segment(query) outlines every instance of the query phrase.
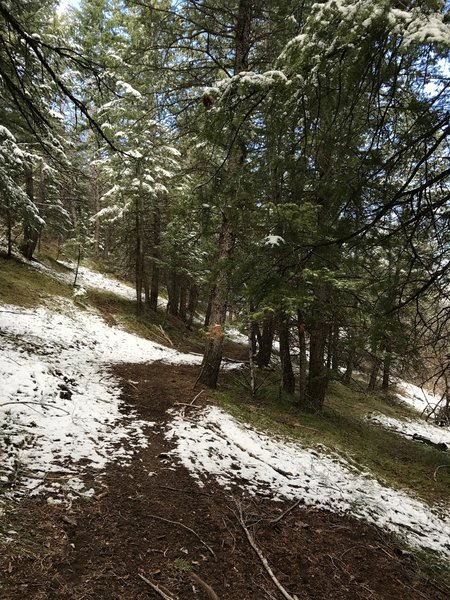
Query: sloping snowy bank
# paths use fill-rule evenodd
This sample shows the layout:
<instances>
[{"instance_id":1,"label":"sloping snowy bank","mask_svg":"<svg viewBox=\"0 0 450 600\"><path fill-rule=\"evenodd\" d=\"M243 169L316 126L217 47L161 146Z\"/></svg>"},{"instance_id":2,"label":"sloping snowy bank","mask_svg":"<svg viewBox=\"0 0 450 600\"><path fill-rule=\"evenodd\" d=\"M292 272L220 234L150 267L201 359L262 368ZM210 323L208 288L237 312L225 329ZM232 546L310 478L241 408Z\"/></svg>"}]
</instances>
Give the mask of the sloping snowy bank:
<instances>
[{"instance_id":1,"label":"sloping snowy bank","mask_svg":"<svg viewBox=\"0 0 450 600\"><path fill-rule=\"evenodd\" d=\"M436 406L440 402L440 398L428 391L413 384L400 380L398 380L397 386L401 391L397 395L398 399L405 403L417 411L426 415L431 413L431 412Z\"/></svg>"},{"instance_id":2,"label":"sloping snowy bank","mask_svg":"<svg viewBox=\"0 0 450 600\"><path fill-rule=\"evenodd\" d=\"M44 308L32 310L0 304L0 420L2 427L0 434L0 478L6 489L15 492L26 489L41 490L50 472L77 473L81 471L80 460L98 468L102 468L109 459L121 459L125 462L135 447L146 446L145 429L149 424L137 420L133 414L124 415L121 409L119 384L107 370L107 364L123 362L150 362L158 360L175 363L198 364L202 357L180 353L105 324L101 318L92 312L80 311L69 301L57 312Z\"/></svg>"},{"instance_id":3,"label":"sloping snowy bank","mask_svg":"<svg viewBox=\"0 0 450 600\"><path fill-rule=\"evenodd\" d=\"M181 461L198 479L200 484L202 476L213 475L224 488L229 488L235 483L245 487L249 493L264 493L271 497L293 499L303 498L306 504L340 513L347 513L390 530L401 536L413 546L436 550L443 558L450 559L450 519L436 514L423 503L403 493L382 485L373 478L356 472L344 460L324 455L316 451L304 449L298 444L277 440L240 423L218 408L211 407L201 412L194 421L176 415L165 436L176 442L175 453Z\"/></svg>"},{"instance_id":4,"label":"sloping snowy bank","mask_svg":"<svg viewBox=\"0 0 450 600\"><path fill-rule=\"evenodd\" d=\"M450 447L450 429L438 426L419 420L407 419L403 421L380 414L372 414L367 417L369 421L408 437L417 436L421 436L426 438L436 444L445 444Z\"/></svg>"}]
</instances>

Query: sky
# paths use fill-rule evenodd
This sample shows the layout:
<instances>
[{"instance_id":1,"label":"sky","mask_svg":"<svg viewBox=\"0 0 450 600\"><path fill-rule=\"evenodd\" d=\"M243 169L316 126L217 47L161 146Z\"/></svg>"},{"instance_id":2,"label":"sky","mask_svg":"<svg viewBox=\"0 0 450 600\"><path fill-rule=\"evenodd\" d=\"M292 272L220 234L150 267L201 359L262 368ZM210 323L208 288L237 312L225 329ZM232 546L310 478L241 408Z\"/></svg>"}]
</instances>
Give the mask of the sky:
<instances>
[{"instance_id":1,"label":"sky","mask_svg":"<svg viewBox=\"0 0 450 600\"><path fill-rule=\"evenodd\" d=\"M60 0L60 2L57 11L60 14L66 11L68 7L72 7L77 8L80 4L80 0Z\"/></svg>"}]
</instances>

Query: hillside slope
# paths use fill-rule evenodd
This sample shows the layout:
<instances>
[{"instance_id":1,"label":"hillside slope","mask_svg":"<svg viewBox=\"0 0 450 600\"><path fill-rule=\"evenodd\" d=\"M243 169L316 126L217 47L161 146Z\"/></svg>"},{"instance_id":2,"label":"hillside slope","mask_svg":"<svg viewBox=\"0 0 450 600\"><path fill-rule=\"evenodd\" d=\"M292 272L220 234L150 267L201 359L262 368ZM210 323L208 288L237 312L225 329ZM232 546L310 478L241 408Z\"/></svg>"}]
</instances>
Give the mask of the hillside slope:
<instances>
[{"instance_id":1,"label":"hillside slope","mask_svg":"<svg viewBox=\"0 0 450 600\"><path fill-rule=\"evenodd\" d=\"M412 588L418 597L445 598L444 583L432 584L420 575L420 568L403 544L427 554L427 561L445 566L450 560L448 502L428 502L413 493L395 489L379 480L379 474L358 468L353 457L324 444L309 444L256 429L214 406L217 400L209 391L192 391L201 358L198 354L183 353L107 324L84 295L71 298L70 272L8 263L0 290L1 376L0 408L2 420L0 461L4 523L0 533L5 576L1 598L16 598L26 586L30 598L59 597L141 598L157 593L139 576L161 583L184 598L206 597L202 577L211 583L220 598L277 598L277 580L291 597L317 598L392 597L397 586L396 597L411 597ZM388 426L401 434L425 433L444 444L449 441L447 431L418 421L409 413L409 421L396 419L389 413L371 415L371 429ZM130 287L84 268L82 285L104 292L127 295ZM29 284L30 278L41 278L41 295L33 300L18 292ZM251 541L275 568L273 579L251 545ZM407 386L403 399L414 404L417 391ZM360 569L361 552L370 557L370 568ZM109 595L106 580L113 581L114 596ZM218 573L213 564L219 555L222 566ZM395 539L364 523L373 523ZM442 465L448 464L448 455L442 451ZM12 285L11 272L18 277ZM36 587L33 578L42 580Z\"/></svg>"}]
</instances>

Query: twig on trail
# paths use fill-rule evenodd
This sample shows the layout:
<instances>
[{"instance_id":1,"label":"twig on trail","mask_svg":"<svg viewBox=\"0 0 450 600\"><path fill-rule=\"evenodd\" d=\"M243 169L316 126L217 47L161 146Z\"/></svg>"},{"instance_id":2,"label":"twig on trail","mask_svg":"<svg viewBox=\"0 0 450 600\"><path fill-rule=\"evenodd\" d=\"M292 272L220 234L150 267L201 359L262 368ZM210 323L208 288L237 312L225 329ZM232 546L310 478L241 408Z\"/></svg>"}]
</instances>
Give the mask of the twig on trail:
<instances>
[{"instance_id":1,"label":"twig on trail","mask_svg":"<svg viewBox=\"0 0 450 600\"><path fill-rule=\"evenodd\" d=\"M196 531L189 527L178 521L173 521L160 516L151 514L147 514L148 517L181 527L192 533L201 543L211 554L216 561L217 558L214 552L210 546L200 538Z\"/></svg>"},{"instance_id":2,"label":"twig on trail","mask_svg":"<svg viewBox=\"0 0 450 600\"><path fill-rule=\"evenodd\" d=\"M437 466L434 472L433 477L434 481L437 481L437 474L440 469L445 468L450 468L450 465L440 465L438 466Z\"/></svg>"},{"instance_id":3,"label":"twig on trail","mask_svg":"<svg viewBox=\"0 0 450 600\"><path fill-rule=\"evenodd\" d=\"M43 407L53 408L62 412L68 415L72 414L71 413L60 407L51 404L29 401L9 401L0 404L0 407L8 405L12 405L17 404L28 406L29 405L37 405ZM40 415L39 411L34 411L39 413Z\"/></svg>"},{"instance_id":4,"label":"twig on trail","mask_svg":"<svg viewBox=\"0 0 450 600\"><path fill-rule=\"evenodd\" d=\"M202 579L195 573L190 571L189 575L192 580L196 583L205 591L207 595L210 600L219 600L218 596L214 591L211 586Z\"/></svg>"},{"instance_id":5,"label":"twig on trail","mask_svg":"<svg viewBox=\"0 0 450 600\"><path fill-rule=\"evenodd\" d=\"M234 500L238 510L238 514L237 518L245 534L250 545L253 549L259 558L266 571L272 580L275 585L281 593L286 600L298 600L297 595L291 596L277 578L273 572L267 560L257 545L253 537L244 522L242 512L242 507L235 498Z\"/></svg>"},{"instance_id":6,"label":"twig on trail","mask_svg":"<svg viewBox=\"0 0 450 600\"><path fill-rule=\"evenodd\" d=\"M274 525L281 521L283 518L293 510L301 503L302 499L298 499L293 505L288 508L280 515L276 518L269 521L270 524Z\"/></svg>"},{"instance_id":7,"label":"twig on trail","mask_svg":"<svg viewBox=\"0 0 450 600\"><path fill-rule=\"evenodd\" d=\"M178 407L191 408L195 409L200 410L203 408L202 406L198 406L191 404L180 402L178 402L173 404L173 406Z\"/></svg>"},{"instance_id":8,"label":"twig on trail","mask_svg":"<svg viewBox=\"0 0 450 600\"><path fill-rule=\"evenodd\" d=\"M186 489L176 488L168 486L160 485L159 488L182 493L186 493L191 494L193 493L206 496L211 498L211 494L208 493L201 490Z\"/></svg>"},{"instance_id":9,"label":"twig on trail","mask_svg":"<svg viewBox=\"0 0 450 600\"><path fill-rule=\"evenodd\" d=\"M194 405L194 404L201 394L204 393L205 390L201 390L193 399L190 403L190 405Z\"/></svg>"},{"instance_id":10,"label":"twig on trail","mask_svg":"<svg viewBox=\"0 0 450 600\"><path fill-rule=\"evenodd\" d=\"M157 585L150 581L150 580L140 573L138 573L138 576L148 585L156 592L165 600L175 600L175 596L171 595L170 596L160 589Z\"/></svg>"}]
</instances>

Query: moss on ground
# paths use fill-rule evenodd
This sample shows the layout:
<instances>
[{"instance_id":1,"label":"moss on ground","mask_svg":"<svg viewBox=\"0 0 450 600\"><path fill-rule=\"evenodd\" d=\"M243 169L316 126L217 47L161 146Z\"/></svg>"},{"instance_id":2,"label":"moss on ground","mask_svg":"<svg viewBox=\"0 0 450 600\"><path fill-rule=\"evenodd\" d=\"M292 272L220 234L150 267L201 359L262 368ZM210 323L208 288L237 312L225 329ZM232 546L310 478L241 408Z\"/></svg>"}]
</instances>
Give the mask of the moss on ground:
<instances>
[{"instance_id":1,"label":"moss on ground","mask_svg":"<svg viewBox=\"0 0 450 600\"><path fill-rule=\"evenodd\" d=\"M40 271L26 264L17 261L13 259L8 260L0 257L0 302L26 307L35 307L54 297L72 297L72 289L70 285L60 282Z\"/></svg>"}]
</instances>

